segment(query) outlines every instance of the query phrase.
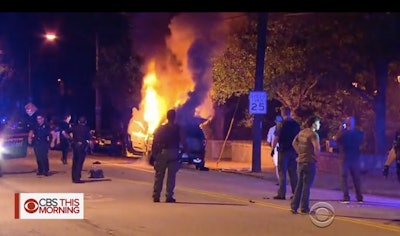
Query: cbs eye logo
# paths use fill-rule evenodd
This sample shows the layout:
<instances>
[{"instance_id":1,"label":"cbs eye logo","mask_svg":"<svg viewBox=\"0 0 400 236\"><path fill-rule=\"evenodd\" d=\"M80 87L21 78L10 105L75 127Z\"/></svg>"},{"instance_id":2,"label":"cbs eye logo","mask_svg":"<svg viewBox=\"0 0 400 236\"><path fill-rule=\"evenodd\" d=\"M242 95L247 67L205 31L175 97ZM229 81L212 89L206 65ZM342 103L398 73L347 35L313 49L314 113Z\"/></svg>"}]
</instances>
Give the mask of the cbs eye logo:
<instances>
[{"instance_id":1,"label":"cbs eye logo","mask_svg":"<svg viewBox=\"0 0 400 236\"><path fill-rule=\"evenodd\" d=\"M38 202L34 199L31 198L31 199L26 200L24 204L24 207L25 211L31 214L36 212L38 210L39 206Z\"/></svg>"}]
</instances>

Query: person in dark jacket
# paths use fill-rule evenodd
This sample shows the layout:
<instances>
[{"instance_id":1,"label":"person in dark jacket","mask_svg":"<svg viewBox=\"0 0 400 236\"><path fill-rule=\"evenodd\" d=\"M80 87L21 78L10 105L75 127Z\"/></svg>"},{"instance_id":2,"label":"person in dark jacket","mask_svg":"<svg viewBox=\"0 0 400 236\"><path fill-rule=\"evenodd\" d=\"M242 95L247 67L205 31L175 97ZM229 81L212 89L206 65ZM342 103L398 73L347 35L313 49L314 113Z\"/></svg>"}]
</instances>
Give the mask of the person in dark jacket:
<instances>
[{"instance_id":1,"label":"person in dark jacket","mask_svg":"<svg viewBox=\"0 0 400 236\"><path fill-rule=\"evenodd\" d=\"M360 147L363 141L364 133L359 129L355 127L355 118L352 116L346 118L341 127L339 131L334 137L337 142L339 146L340 159L341 163L340 168L341 183L343 195L343 200L342 198L341 203L350 203L350 198L348 184L348 176L350 172L352 178L356 194L356 198L359 203L363 203L363 196L361 186L360 159Z\"/></svg>"},{"instance_id":2,"label":"person in dark jacket","mask_svg":"<svg viewBox=\"0 0 400 236\"><path fill-rule=\"evenodd\" d=\"M296 160L297 154L295 150L292 145L293 140L300 130L300 126L298 122L294 120L291 116L291 109L288 107L281 107L281 116L283 117L283 121L281 125L276 128L275 135L271 149L271 156L273 156L275 147L279 142L278 155L278 161L279 183L279 187L277 195L272 198L278 200L282 200L286 199L286 177L288 172L292 193L294 194L298 179L297 174L297 164Z\"/></svg>"},{"instance_id":3,"label":"person in dark jacket","mask_svg":"<svg viewBox=\"0 0 400 236\"><path fill-rule=\"evenodd\" d=\"M59 126L60 130L60 140L61 156L61 160L64 165L68 164L67 163L67 160L68 154L70 147L69 141L71 138L70 134L71 130L70 122L71 118L71 116L72 115L68 114L66 116L65 114L63 121L61 122Z\"/></svg>"},{"instance_id":4,"label":"person in dark jacket","mask_svg":"<svg viewBox=\"0 0 400 236\"><path fill-rule=\"evenodd\" d=\"M183 131L179 125L175 123L176 114L176 110L169 110L167 113L167 123L161 126L155 131L152 148L152 155L154 155L154 164L155 174L153 190L153 202L160 202L160 197L163 186L163 180L167 171L166 192L166 202L171 203L176 202L174 195L174 191L177 173L180 168L179 151L179 145L181 141L186 151L186 143Z\"/></svg>"},{"instance_id":5,"label":"person in dark jacket","mask_svg":"<svg viewBox=\"0 0 400 236\"><path fill-rule=\"evenodd\" d=\"M50 125L45 121L45 117L42 113L36 115L37 123L33 129L32 139L33 147L37 162L38 169L37 171L37 175L41 175L48 176L50 175L49 170L49 164L48 153L50 145L51 136L51 132Z\"/></svg>"},{"instance_id":6,"label":"person in dark jacket","mask_svg":"<svg viewBox=\"0 0 400 236\"><path fill-rule=\"evenodd\" d=\"M85 183L81 179L81 174L83 166L89 146L89 144L92 138L90 131L90 128L86 125L87 121L85 117L81 116L78 120L78 124L74 125L72 128L72 137L73 141L72 143L73 151L72 176L72 183Z\"/></svg>"}]
</instances>

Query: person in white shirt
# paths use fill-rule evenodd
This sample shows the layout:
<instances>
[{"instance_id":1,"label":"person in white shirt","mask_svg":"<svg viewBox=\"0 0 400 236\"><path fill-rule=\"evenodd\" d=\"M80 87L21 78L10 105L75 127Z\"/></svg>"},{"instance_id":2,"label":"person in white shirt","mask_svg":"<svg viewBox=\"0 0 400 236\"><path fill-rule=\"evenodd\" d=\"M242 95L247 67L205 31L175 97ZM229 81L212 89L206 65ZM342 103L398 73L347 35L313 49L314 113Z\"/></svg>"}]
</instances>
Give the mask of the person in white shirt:
<instances>
[{"instance_id":1,"label":"person in white shirt","mask_svg":"<svg viewBox=\"0 0 400 236\"><path fill-rule=\"evenodd\" d=\"M270 128L267 135L267 142L272 148L272 143L274 139L275 135L274 134L277 126L280 125L283 120L283 118L282 117L278 115L275 119L275 125ZM279 144L277 144L274 151L274 155L272 156L274 165L275 167L277 180L277 184L275 185L279 185L279 181L278 162L278 150Z\"/></svg>"}]
</instances>

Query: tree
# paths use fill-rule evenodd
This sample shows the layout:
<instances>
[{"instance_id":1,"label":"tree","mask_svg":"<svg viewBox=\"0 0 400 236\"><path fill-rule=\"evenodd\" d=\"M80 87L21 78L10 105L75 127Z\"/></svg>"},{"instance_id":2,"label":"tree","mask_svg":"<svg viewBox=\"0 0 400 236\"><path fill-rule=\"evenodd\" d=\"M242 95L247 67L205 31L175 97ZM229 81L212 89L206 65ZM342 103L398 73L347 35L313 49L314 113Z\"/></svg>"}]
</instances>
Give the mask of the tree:
<instances>
[{"instance_id":1,"label":"tree","mask_svg":"<svg viewBox=\"0 0 400 236\"><path fill-rule=\"evenodd\" d=\"M264 83L270 98L279 100L283 105L291 107L299 118L306 116L313 112L322 116L329 124L331 130L335 129L344 115L357 115L361 121L370 121L371 113L366 111L373 109L380 117L384 112L384 90L387 71L385 66L391 57L389 52L394 47L393 40L393 23L395 18L384 15L379 15L378 19L373 18L369 21L369 14L359 13L317 13L293 17L287 14L271 18L268 28L266 63ZM213 98L220 103L224 103L227 98L248 93L254 83L255 59L255 21L250 19L248 25L237 30L229 40L229 45L224 55L215 60L214 75L215 84ZM384 130L382 117L375 121L375 143L378 143L376 151L382 150L382 140L386 140L378 130ZM374 99L365 99L373 95ZM378 34L377 38L370 36ZM375 89L378 84L379 90Z\"/></svg>"},{"instance_id":2,"label":"tree","mask_svg":"<svg viewBox=\"0 0 400 236\"><path fill-rule=\"evenodd\" d=\"M112 121L113 127L108 127L114 129L121 128L120 123L123 122L124 128L129 120L133 107L138 105L140 101L141 78L143 77L140 68L142 63L140 58L132 53L129 22L128 16L124 14L114 13L111 18L111 15L101 17L102 21L99 30L99 34L101 41L99 53L99 68L98 75L94 81L95 85L99 87L103 98L102 103L108 108L102 113ZM113 25L114 31L109 31L110 25ZM108 28L102 31L102 27Z\"/></svg>"}]
</instances>

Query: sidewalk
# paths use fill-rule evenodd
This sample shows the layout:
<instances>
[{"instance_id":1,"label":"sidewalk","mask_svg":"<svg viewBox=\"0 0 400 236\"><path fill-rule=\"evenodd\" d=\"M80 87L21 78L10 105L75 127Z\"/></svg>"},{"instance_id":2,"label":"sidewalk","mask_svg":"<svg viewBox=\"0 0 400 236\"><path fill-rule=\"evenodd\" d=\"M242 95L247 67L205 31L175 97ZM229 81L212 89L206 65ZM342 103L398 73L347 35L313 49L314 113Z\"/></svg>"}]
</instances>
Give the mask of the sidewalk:
<instances>
[{"instance_id":1,"label":"sidewalk","mask_svg":"<svg viewBox=\"0 0 400 236\"><path fill-rule=\"evenodd\" d=\"M373 172L362 173L362 185L363 193L372 195L392 197L399 198L400 202L400 183L397 179L396 171L394 167L391 167L389 177L388 179L384 179L381 172L377 170ZM207 160L206 162L206 166L212 170L220 171L251 176L264 179L271 182L276 183L275 169L261 166L261 172L252 172L252 163L244 163L228 161L224 160L219 162L216 160ZM312 188L316 188L330 190L341 191L339 172L335 174L318 171ZM349 186L351 195L354 195L354 191L351 176L349 176Z\"/></svg>"}]
</instances>

